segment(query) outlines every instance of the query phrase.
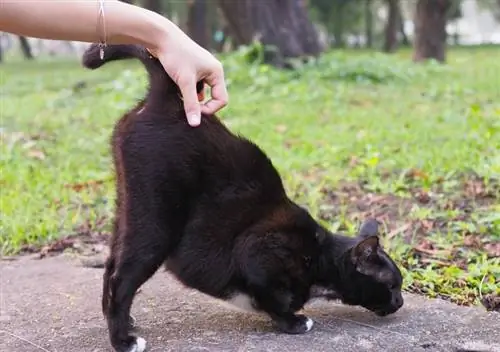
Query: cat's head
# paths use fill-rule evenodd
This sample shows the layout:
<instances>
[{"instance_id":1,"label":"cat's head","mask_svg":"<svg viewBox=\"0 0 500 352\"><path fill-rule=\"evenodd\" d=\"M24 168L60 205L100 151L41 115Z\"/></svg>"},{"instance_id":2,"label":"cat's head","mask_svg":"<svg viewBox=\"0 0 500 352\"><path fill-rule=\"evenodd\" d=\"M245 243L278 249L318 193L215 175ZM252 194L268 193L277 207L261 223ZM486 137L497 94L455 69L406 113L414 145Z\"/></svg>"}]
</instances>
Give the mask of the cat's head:
<instances>
[{"instance_id":1,"label":"cat's head","mask_svg":"<svg viewBox=\"0 0 500 352\"><path fill-rule=\"evenodd\" d=\"M374 219L369 219L363 223L353 245L344 254L343 270L341 284L336 287L344 303L352 305L359 305L381 316L392 314L401 308L404 302L401 290L403 280L401 272L395 263L380 245L378 230L378 222Z\"/></svg>"}]
</instances>

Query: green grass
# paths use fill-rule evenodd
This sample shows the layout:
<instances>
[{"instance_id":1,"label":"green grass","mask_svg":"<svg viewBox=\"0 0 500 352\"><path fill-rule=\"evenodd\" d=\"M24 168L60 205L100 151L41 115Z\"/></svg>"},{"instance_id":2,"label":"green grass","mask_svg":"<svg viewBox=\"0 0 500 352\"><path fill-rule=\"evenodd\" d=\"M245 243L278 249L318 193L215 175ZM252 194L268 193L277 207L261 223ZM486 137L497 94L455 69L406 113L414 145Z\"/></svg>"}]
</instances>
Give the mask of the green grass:
<instances>
[{"instance_id":1,"label":"green grass","mask_svg":"<svg viewBox=\"0 0 500 352\"><path fill-rule=\"evenodd\" d=\"M292 72L281 72L267 66L247 63L248 49L223 58L230 92L230 105L219 114L231 129L253 139L267 152L281 173L289 193L333 230L353 232L365 216L375 215L385 223L385 245L404 270L406 289L432 296L441 296L463 304L477 304L481 294L493 293L500 281L500 185L500 48L450 49L446 67L435 64L415 65L411 63L409 50L390 56L370 52L338 51L324 55L316 65L305 65ZM16 61L0 65L1 157L0 249L4 255L16 253L28 245L41 245L73 233L109 231L114 199L112 172L108 141L113 124L144 92L145 76L140 66L133 62L113 63L97 71L86 71L73 61L41 61L34 63ZM75 88L79 82L86 82L86 87Z\"/></svg>"}]
</instances>

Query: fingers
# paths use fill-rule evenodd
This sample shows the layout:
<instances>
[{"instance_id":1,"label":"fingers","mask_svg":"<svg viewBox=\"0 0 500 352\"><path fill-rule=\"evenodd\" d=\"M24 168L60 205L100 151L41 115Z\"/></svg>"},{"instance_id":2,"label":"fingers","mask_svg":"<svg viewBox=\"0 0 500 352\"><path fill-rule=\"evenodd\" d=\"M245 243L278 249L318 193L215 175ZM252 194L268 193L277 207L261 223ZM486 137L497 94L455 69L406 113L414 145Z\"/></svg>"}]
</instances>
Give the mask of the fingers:
<instances>
[{"instance_id":1,"label":"fingers","mask_svg":"<svg viewBox=\"0 0 500 352\"><path fill-rule=\"evenodd\" d=\"M196 90L196 81L194 77L188 79L182 79L179 83L179 88L181 92L183 98L184 106L188 122L191 126L195 127L200 125L201 119L201 107L198 100L198 96Z\"/></svg>"},{"instance_id":2,"label":"fingers","mask_svg":"<svg viewBox=\"0 0 500 352\"><path fill-rule=\"evenodd\" d=\"M206 114L213 114L227 105L228 101L228 95L223 73L222 66L221 66L205 79L205 83L211 87L211 99L204 104L201 108L202 112Z\"/></svg>"}]
</instances>

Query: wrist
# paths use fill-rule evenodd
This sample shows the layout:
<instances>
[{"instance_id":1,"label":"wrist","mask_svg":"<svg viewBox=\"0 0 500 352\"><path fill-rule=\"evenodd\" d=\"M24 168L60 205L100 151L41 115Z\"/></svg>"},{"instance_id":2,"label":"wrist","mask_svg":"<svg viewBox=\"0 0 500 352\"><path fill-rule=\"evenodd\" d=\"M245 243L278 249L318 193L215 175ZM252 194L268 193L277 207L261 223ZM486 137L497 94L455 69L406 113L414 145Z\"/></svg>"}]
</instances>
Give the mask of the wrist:
<instances>
[{"instance_id":1,"label":"wrist","mask_svg":"<svg viewBox=\"0 0 500 352\"><path fill-rule=\"evenodd\" d=\"M122 6L121 11L115 11L116 9L110 6L105 11L106 21L109 35L106 39L108 44L127 44L134 43L139 44L155 51L159 50L167 44L173 36L177 36L180 29L173 23L166 18L155 12L129 4L120 2L115 4L118 6Z\"/></svg>"},{"instance_id":2,"label":"wrist","mask_svg":"<svg viewBox=\"0 0 500 352\"><path fill-rule=\"evenodd\" d=\"M164 17L152 11L146 10L143 22L140 24L142 28L137 30L135 34L141 37L134 38L144 46L153 51L159 51L170 39L174 35L175 25Z\"/></svg>"}]
</instances>

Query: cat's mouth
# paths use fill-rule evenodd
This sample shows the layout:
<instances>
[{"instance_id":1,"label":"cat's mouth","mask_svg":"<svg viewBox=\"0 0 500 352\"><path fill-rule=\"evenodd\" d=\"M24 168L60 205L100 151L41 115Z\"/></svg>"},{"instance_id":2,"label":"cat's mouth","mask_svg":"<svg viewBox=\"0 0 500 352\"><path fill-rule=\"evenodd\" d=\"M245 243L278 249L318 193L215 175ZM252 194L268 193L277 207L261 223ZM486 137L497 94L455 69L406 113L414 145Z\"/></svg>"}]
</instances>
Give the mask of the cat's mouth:
<instances>
[{"instance_id":1,"label":"cat's mouth","mask_svg":"<svg viewBox=\"0 0 500 352\"><path fill-rule=\"evenodd\" d=\"M378 316L383 317L388 315L392 313L386 310L375 310L374 313Z\"/></svg>"},{"instance_id":2,"label":"cat's mouth","mask_svg":"<svg viewBox=\"0 0 500 352\"><path fill-rule=\"evenodd\" d=\"M378 316L383 317L394 313L400 308L398 307L391 306L389 307L385 307L372 309L372 313L373 312Z\"/></svg>"}]
</instances>

